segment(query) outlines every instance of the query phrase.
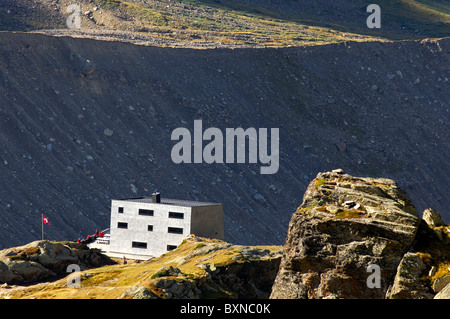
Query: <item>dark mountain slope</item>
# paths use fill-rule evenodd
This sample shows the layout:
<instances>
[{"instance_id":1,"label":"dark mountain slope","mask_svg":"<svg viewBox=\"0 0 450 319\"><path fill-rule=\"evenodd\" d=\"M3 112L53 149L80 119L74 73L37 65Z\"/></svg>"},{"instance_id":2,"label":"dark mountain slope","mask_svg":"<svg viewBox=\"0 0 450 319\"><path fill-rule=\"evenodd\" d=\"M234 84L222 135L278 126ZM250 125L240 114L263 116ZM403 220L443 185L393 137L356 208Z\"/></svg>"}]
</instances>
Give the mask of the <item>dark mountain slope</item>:
<instances>
[{"instance_id":1,"label":"dark mountain slope","mask_svg":"<svg viewBox=\"0 0 450 319\"><path fill-rule=\"evenodd\" d=\"M449 73L449 39L414 42L372 43L349 43L310 48L215 50L174 49L138 46L130 44L28 34L3 32L0 36L0 174L3 183L0 189L0 247L13 246L40 239L41 223L40 214L44 212L52 224L45 228L47 239L73 239L109 226L109 206L111 198L148 195L157 188L164 197L223 202L225 215L226 241L245 244L284 242L290 217L298 205L309 181L319 172L341 167L351 175L393 177L411 196L419 211L431 206L440 211L446 220L450 219L449 200L450 148L448 143L450 114ZM280 168L276 175L259 175L260 164L172 164L170 153L175 142L170 140L172 129L186 126L192 133L194 119L203 119L203 128L216 127L225 132L225 128L280 128Z\"/></svg>"}]
</instances>

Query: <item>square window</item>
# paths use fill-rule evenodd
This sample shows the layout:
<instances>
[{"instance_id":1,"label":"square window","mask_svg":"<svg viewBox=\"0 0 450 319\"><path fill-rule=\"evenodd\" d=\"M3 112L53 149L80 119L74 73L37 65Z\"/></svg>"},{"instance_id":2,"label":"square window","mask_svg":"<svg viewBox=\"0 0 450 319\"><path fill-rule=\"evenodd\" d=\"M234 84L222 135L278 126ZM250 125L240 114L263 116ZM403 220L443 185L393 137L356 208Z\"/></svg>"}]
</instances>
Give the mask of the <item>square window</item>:
<instances>
[{"instance_id":1,"label":"square window","mask_svg":"<svg viewBox=\"0 0 450 319\"><path fill-rule=\"evenodd\" d=\"M117 227L117 228L126 229L128 228L128 223L122 222L118 222Z\"/></svg>"},{"instance_id":2,"label":"square window","mask_svg":"<svg viewBox=\"0 0 450 319\"><path fill-rule=\"evenodd\" d=\"M118 207L118 213L123 213L124 211L124 207Z\"/></svg>"},{"instance_id":3,"label":"square window","mask_svg":"<svg viewBox=\"0 0 450 319\"><path fill-rule=\"evenodd\" d=\"M149 231L153 231L153 225L148 225L147 230Z\"/></svg>"}]
</instances>

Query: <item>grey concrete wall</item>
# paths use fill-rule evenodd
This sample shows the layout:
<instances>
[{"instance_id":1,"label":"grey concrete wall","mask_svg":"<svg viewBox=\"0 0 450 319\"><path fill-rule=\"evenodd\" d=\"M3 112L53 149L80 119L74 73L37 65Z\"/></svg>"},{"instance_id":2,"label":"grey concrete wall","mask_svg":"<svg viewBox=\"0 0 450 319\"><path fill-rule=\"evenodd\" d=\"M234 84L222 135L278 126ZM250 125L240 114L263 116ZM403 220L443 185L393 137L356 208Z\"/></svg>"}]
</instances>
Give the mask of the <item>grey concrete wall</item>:
<instances>
[{"instance_id":1,"label":"grey concrete wall","mask_svg":"<svg viewBox=\"0 0 450 319\"><path fill-rule=\"evenodd\" d=\"M113 200L111 206L111 239L109 251L113 253L119 253L140 255L157 256L167 252L167 245L172 245L177 246L191 231L191 207L186 207L153 203L131 202L117 200ZM142 216L137 214L139 209L147 209L154 210L154 216ZM176 219L168 217L170 211L184 213L184 219ZM168 233L168 227L174 227L183 228L183 234L174 234ZM132 247L132 241L147 243L147 249L137 248ZM128 229L123 229L117 228L119 222L123 222L128 223ZM124 207L124 213L118 213L118 207ZM148 225L153 225L153 231L148 231Z\"/></svg>"},{"instance_id":2,"label":"grey concrete wall","mask_svg":"<svg viewBox=\"0 0 450 319\"><path fill-rule=\"evenodd\" d=\"M224 240L224 233L223 210L223 205L212 205L210 206L200 206L192 207L191 228L191 233L201 237L214 238Z\"/></svg>"}]
</instances>

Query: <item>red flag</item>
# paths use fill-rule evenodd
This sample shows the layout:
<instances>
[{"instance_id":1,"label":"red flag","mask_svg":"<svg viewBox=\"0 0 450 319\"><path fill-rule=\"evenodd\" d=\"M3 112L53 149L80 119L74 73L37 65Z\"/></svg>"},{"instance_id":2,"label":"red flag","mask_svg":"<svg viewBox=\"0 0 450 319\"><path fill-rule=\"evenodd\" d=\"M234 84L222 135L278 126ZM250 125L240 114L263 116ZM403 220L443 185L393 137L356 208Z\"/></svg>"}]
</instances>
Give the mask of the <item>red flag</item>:
<instances>
[{"instance_id":1,"label":"red flag","mask_svg":"<svg viewBox=\"0 0 450 319\"><path fill-rule=\"evenodd\" d=\"M42 218L43 225L44 224L50 225L48 220L43 214L42 216L43 220Z\"/></svg>"}]
</instances>

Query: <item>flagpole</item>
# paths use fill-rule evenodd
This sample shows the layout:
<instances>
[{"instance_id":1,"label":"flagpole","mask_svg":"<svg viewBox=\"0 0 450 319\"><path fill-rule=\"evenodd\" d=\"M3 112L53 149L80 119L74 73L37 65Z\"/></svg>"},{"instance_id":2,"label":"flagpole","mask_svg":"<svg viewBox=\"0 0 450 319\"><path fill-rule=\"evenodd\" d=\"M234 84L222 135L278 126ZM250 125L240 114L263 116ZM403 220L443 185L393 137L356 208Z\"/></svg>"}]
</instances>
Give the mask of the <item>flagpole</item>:
<instances>
[{"instance_id":1,"label":"flagpole","mask_svg":"<svg viewBox=\"0 0 450 319\"><path fill-rule=\"evenodd\" d=\"M44 240L44 220L43 222L44 218L44 216L43 213L41 217L42 231L42 240Z\"/></svg>"}]
</instances>

